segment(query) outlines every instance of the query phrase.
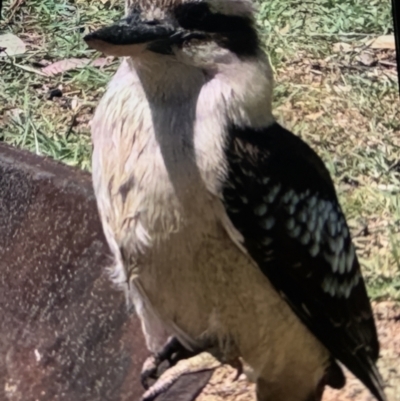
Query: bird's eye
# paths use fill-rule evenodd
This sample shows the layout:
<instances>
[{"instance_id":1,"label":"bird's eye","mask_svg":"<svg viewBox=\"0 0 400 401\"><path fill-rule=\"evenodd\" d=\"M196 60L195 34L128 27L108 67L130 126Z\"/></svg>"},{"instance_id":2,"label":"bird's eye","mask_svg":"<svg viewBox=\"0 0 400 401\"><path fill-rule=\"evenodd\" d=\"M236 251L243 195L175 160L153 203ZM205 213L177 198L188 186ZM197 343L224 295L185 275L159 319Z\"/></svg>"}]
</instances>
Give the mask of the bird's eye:
<instances>
[{"instance_id":1,"label":"bird's eye","mask_svg":"<svg viewBox=\"0 0 400 401\"><path fill-rule=\"evenodd\" d=\"M204 2L199 2L197 3L185 3L178 6L174 9L175 18L181 27L185 29L196 30L213 33L247 32L252 26L252 21L245 16L229 15L211 11L208 4Z\"/></svg>"},{"instance_id":2,"label":"bird's eye","mask_svg":"<svg viewBox=\"0 0 400 401\"><path fill-rule=\"evenodd\" d=\"M198 3L185 3L180 5L175 8L174 13L177 20L180 26L186 29L203 29L205 25L209 22L212 17L212 14L207 4L202 2Z\"/></svg>"},{"instance_id":3,"label":"bird's eye","mask_svg":"<svg viewBox=\"0 0 400 401\"><path fill-rule=\"evenodd\" d=\"M153 20L145 21L145 23L146 25L155 26L160 24L160 21L155 19Z\"/></svg>"},{"instance_id":4,"label":"bird's eye","mask_svg":"<svg viewBox=\"0 0 400 401\"><path fill-rule=\"evenodd\" d=\"M258 37L251 18L245 15L241 16L237 15L224 14L219 12L211 12L209 5L205 2L198 2L192 3L188 2L177 6L173 11L175 19L181 28L188 31L194 31L202 33L207 37L211 34L221 47L227 48L236 53L247 56L256 54L259 47Z\"/></svg>"}]
</instances>

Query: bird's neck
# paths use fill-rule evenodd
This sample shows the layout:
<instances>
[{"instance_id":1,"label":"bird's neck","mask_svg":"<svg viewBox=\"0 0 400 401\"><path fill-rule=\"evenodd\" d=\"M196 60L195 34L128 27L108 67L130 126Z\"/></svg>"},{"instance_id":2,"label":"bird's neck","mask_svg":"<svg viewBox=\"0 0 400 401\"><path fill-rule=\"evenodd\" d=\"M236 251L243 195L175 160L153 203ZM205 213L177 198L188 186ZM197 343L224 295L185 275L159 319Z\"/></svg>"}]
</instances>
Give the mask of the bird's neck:
<instances>
[{"instance_id":1,"label":"bird's neck","mask_svg":"<svg viewBox=\"0 0 400 401\"><path fill-rule=\"evenodd\" d=\"M181 120L183 110L188 111L188 104L194 107L195 113L192 118L198 118L198 114L203 115L206 109L216 113L216 108L210 109L206 104L215 104L221 113L220 118L225 120L226 125L234 124L239 126L256 128L269 126L274 120L271 111L273 80L272 70L266 55L260 54L257 58L241 60L237 59L232 62L214 64L210 70L203 69L179 62L175 59L159 55L147 57L140 61L129 59L128 63L138 76L150 106L155 109L163 108L164 112L175 113ZM222 105L225 110L220 110Z\"/></svg>"}]
</instances>

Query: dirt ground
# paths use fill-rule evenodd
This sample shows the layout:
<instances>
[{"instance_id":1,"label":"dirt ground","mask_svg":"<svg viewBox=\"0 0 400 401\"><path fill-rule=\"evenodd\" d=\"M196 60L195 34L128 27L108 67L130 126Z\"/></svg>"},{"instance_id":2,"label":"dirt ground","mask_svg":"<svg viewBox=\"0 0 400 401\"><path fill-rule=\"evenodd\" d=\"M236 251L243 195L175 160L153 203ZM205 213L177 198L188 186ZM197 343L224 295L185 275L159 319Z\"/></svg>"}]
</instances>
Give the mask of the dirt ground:
<instances>
[{"instance_id":1,"label":"dirt ground","mask_svg":"<svg viewBox=\"0 0 400 401\"><path fill-rule=\"evenodd\" d=\"M390 302L383 302L374 305L374 309L381 346L381 357L379 361L379 368L387 387L385 389L387 395L388 401L400 401L400 305ZM249 383L243 375L235 382L232 380L235 375L235 371L230 367L224 366L215 371L210 381L196 401L255 401L254 389L254 385ZM374 398L355 377L346 371L347 383L345 388L339 391L327 388L322 401L344 401L348 400L367 401L373 401Z\"/></svg>"}]
</instances>

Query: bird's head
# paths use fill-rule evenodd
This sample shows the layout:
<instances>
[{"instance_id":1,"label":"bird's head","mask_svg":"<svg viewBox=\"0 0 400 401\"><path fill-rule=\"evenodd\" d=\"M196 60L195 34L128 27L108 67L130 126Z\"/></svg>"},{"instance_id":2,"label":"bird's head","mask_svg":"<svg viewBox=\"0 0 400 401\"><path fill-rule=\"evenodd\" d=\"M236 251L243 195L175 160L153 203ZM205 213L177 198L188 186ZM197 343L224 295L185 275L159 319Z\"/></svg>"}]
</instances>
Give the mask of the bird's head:
<instances>
[{"instance_id":1,"label":"bird's head","mask_svg":"<svg viewBox=\"0 0 400 401\"><path fill-rule=\"evenodd\" d=\"M126 76L138 76L149 102L157 102L172 98L177 99L177 104L186 104L182 99L195 99L201 91L199 104L213 104L225 107L224 116L239 125L264 126L273 120L271 108L273 81L272 69L268 59L261 48L255 22L254 0L126 0L126 15L124 19L112 25L100 29L87 35L85 39L89 46L106 54L126 58L123 68L113 81L112 87L116 88L119 81L124 88ZM200 114L205 114L205 106L199 106Z\"/></svg>"},{"instance_id":2,"label":"bird's head","mask_svg":"<svg viewBox=\"0 0 400 401\"><path fill-rule=\"evenodd\" d=\"M126 0L126 18L110 26L102 28L87 35L84 39L90 47L109 55L118 56L125 56L142 59L148 56L167 57L171 59L197 67L206 68L219 63L229 63L232 57L246 58L254 56L259 52L259 40L254 24L254 5L253 0Z\"/></svg>"}]
</instances>

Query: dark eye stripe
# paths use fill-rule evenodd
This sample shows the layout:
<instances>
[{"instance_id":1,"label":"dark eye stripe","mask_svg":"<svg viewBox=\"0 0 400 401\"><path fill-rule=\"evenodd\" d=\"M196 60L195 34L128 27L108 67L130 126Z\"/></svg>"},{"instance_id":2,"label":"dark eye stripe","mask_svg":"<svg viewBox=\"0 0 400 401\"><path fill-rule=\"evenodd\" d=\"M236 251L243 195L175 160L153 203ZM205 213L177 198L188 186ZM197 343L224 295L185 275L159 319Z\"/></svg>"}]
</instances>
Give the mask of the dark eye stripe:
<instances>
[{"instance_id":1,"label":"dark eye stripe","mask_svg":"<svg viewBox=\"0 0 400 401\"><path fill-rule=\"evenodd\" d=\"M246 30L251 27L251 22L245 18L237 16L231 16L218 13L212 13L209 8L208 4L201 2L203 3L188 3L179 5L175 9L175 15L180 25L186 29L196 29L214 33L223 32L236 32Z\"/></svg>"},{"instance_id":2,"label":"dark eye stripe","mask_svg":"<svg viewBox=\"0 0 400 401\"><path fill-rule=\"evenodd\" d=\"M240 55L247 56L255 55L258 49L259 45L258 37L251 20L245 17L225 15L220 13L212 13L207 4L203 2L197 3L187 3L179 5L174 10L175 17L181 27L190 30L197 30L209 33L219 34L219 41L221 45Z\"/></svg>"}]
</instances>

